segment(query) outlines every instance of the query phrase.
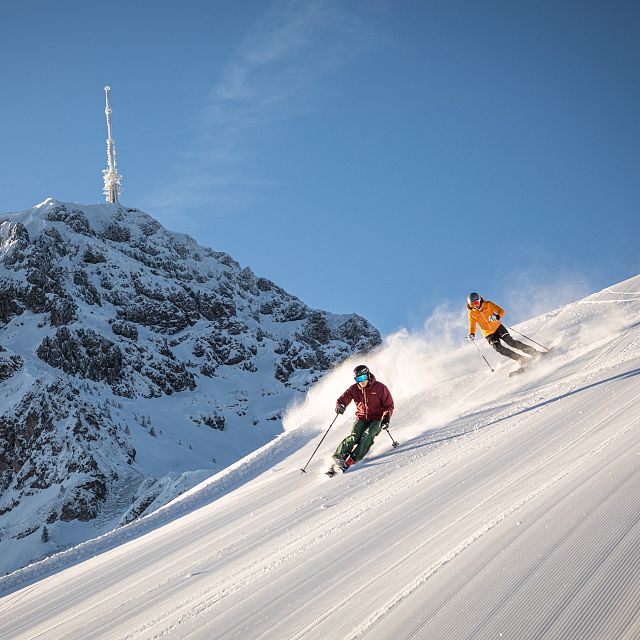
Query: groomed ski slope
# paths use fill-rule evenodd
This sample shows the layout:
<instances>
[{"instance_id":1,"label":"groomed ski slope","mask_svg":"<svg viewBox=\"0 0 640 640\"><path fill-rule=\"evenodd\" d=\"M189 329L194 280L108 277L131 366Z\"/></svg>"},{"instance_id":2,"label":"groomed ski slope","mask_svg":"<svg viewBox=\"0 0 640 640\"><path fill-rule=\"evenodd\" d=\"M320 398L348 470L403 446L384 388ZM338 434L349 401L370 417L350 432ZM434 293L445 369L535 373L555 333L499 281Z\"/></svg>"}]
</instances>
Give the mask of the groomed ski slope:
<instances>
[{"instance_id":1,"label":"groomed ski slope","mask_svg":"<svg viewBox=\"0 0 640 640\"><path fill-rule=\"evenodd\" d=\"M402 446L395 450L383 432L363 463L331 480L322 474L332 449L349 431L352 412L338 419L304 475L300 472L331 421L334 399L350 382L350 362L326 377L285 417L286 432L277 440L199 486L148 518L0 579L0 638L93 639L183 638L196 639L424 639L439 640L512 638L633 639L640 635L640 275L579 302L514 327L554 349L526 374L507 378L512 365L501 360L481 341L482 352L497 369L492 374L471 345L436 350L418 336L396 335L366 363L393 391L397 408L390 429Z\"/></svg>"}]
</instances>

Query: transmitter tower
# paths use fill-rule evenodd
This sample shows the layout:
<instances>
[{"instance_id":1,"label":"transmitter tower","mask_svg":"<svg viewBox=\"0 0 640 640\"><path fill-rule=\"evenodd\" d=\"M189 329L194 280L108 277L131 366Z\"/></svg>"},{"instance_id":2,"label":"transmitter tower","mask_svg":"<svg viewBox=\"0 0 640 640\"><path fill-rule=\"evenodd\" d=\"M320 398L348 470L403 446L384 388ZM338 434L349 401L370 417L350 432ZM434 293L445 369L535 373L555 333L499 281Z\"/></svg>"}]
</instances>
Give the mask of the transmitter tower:
<instances>
[{"instance_id":1,"label":"transmitter tower","mask_svg":"<svg viewBox=\"0 0 640 640\"><path fill-rule=\"evenodd\" d=\"M112 127L111 116L112 110L110 106L109 99L110 86L104 86L106 102L105 112L107 125L107 155L108 165L107 169L102 171L104 182L104 188L103 192L108 203L118 203L121 191L121 184L122 176L118 174L117 169L116 161L115 142L112 136Z\"/></svg>"}]
</instances>

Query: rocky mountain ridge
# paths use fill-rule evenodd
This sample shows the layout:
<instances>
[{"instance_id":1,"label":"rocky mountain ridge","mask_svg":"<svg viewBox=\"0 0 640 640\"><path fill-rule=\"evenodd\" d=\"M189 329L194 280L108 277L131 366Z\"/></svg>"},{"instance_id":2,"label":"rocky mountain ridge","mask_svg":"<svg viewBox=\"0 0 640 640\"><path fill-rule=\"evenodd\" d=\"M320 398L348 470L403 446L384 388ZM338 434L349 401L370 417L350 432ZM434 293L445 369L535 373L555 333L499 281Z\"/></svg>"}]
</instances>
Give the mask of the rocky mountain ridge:
<instances>
[{"instance_id":1,"label":"rocky mountain ridge","mask_svg":"<svg viewBox=\"0 0 640 640\"><path fill-rule=\"evenodd\" d=\"M32 209L0 217L0 549L4 549L0 571L7 571L148 513L190 487L276 436L281 431L280 416L285 405L332 366L354 353L368 351L381 342L379 332L358 315L337 315L312 309L270 281L241 266L227 254L202 247L186 235L169 232L152 217L138 210L115 205L78 205L49 199Z\"/></svg>"}]
</instances>

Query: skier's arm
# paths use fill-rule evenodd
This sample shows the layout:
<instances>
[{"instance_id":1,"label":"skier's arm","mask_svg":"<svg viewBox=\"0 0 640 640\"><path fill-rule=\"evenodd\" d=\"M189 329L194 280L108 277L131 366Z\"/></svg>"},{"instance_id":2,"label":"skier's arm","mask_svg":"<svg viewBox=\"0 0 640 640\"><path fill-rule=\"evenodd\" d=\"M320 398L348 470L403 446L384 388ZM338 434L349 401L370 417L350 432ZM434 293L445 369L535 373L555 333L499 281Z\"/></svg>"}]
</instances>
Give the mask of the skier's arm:
<instances>
[{"instance_id":1,"label":"skier's arm","mask_svg":"<svg viewBox=\"0 0 640 640\"><path fill-rule=\"evenodd\" d=\"M475 316L473 316L470 310L468 314L469 322L469 335L475 335L477 322Z\"/></svg>"},{"instance_id":2,"label":"skier's arm","mask_svg":"<svg viewBox=\"0 0 640 640\"><path fill-rule=\"evenodd\" d=\"M489 322L499 322L501 318L505 313L503 309L496 304L490 301L490 308L491 314L489 317Z\"/></svg>"},{"instance_id":3,"label":"skier's arm","mask_svg":"<svg viewBox=\"0 0 640 640\"><path fill-rule=\"evenodd\" d=\"M394 404L393 399L389 390L386 385L382 385L383 389L381 395L381 401L383 409L383 412L380 424L382 428L388 428L390 422L390 418L394 410Z\"/></svg>"},{"instance_id":4,"label":"skier's arm","mask_svg":"<svg viewBox=\"0 0 640 640\"><path fill-rule=\"evenodd\" d=\"M336 400L336 406L341 405L345 407L350 403L353 398L352 393L351 386Z\"/></svg>"},{"instance_id":5,"label":"skier's arm","mask_svg":"<svg viewBox=\"0 0 640 640\"><path fill-rule=\"evenodd\" d=\"M388 388L384 385L383 391L381 399L382 401L382 405L385 412L382 412L390 417L393 413L394 409L394 402L391 394Z\"/></svg>"}]
</instances>

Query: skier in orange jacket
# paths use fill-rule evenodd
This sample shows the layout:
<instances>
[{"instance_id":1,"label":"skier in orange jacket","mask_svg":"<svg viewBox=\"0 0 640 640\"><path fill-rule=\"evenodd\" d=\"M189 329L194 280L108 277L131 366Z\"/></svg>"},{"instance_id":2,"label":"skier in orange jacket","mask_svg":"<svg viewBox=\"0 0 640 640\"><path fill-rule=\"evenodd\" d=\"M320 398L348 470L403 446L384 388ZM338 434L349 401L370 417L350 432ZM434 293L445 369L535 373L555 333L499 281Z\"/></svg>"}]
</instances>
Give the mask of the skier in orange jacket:
<instances>
[{"instance_id":1,"label":"skier in orange jacket","mask_svg":"<svg viewBox=\"0 0 640 640\"><path fill-rule=\"evenodd\" d=\"M493 302L482 298L477 292L471 292L467 299L467 304L469 323L469 331L468 340L472 342L475 338L476 325L478 324L484 336L492 347L500 354L517 361L521 366L527 362L528 358L512 350L517 349L530 356L536 356L542 354L532 347L513 338L500 320L505 314L504 310ZM506 348L501 342L505 343L513 349Z\"/></svg>"}]
</instances>

